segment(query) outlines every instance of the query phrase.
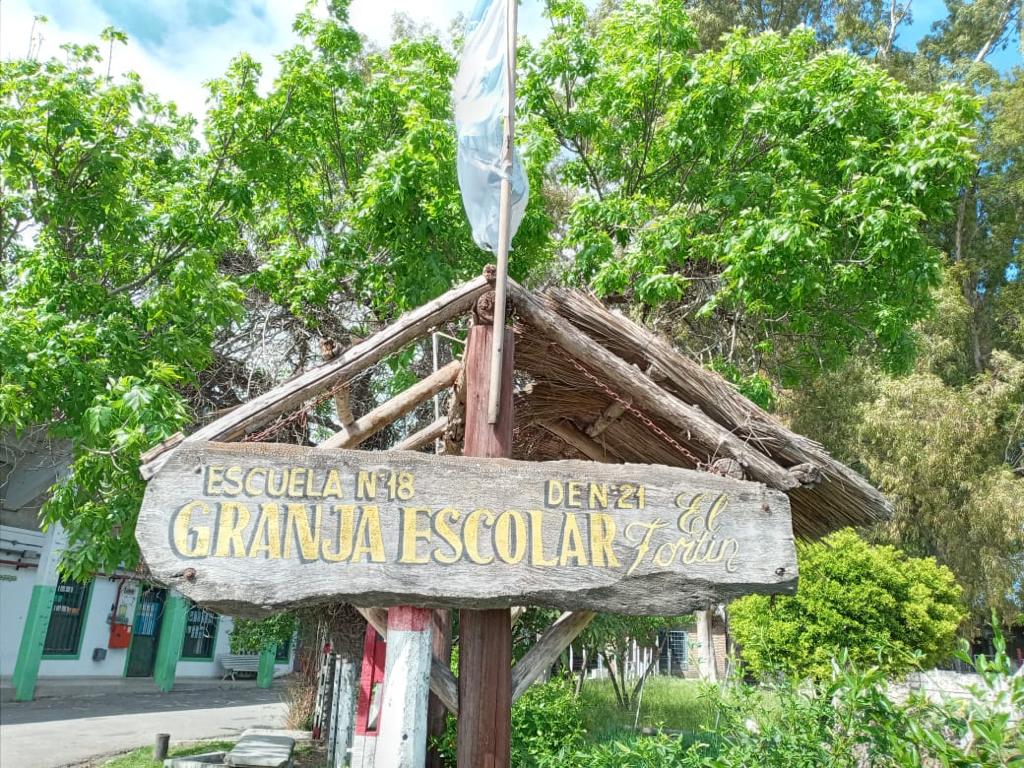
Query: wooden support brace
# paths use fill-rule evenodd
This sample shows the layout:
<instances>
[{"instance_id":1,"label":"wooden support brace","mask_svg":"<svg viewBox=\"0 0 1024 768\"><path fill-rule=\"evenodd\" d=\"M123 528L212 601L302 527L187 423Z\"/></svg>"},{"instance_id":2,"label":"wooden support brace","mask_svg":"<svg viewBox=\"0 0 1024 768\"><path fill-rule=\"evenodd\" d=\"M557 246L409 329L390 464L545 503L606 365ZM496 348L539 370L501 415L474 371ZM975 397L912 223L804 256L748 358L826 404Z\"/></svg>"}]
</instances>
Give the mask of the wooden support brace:
<instances>
[{"instance_id":1,"label":"wooden support brace","mask_svg":"<svg viewBox=\"0 0 1024 768\"><path fill-rule=\"evenodd\" d=\"M337 433L319 444L319 448L352 448L363 442L396 420L408 414L419 405L453 384L457 377L462 364L458 361L453 361L445 366L357 420L348 428Z\"/></svg>"},{"instance_id":2,"label":"wooden support brace","mask_svg":"<svg viewBox=\"0 0 1024 768\"><path fill-rule=\"evenodd\" d=\"M444 433L448 423L447 416L441 416L430 424L405 438L390 448L390 450L416 450L441 437Z\"/></svg>"},{"instance_id":3,"label":"wooden support brace","mask_svg":"<svg viewBox=\"0 0 1024 768\"><path fill-rule=\"evenodd\" d=\"M512 669L512 701L518 699L558 658L565 649L589 624L596 614L589 611L564 612L546 631Z\"/></svg>"},{"instance_id":4,"label":"wooden support brace","mask_svg":"<svg viewBox=\"0 0 1024 768\"><path fill-rule=\"evenodd\" d=\"M600 444L589 437L566 419L555 420L540 422L541 426L555 435L569 445L575 448L593 461L607 463L621 463L621 459L611 454Z\"/></svg>"}]
</instances>

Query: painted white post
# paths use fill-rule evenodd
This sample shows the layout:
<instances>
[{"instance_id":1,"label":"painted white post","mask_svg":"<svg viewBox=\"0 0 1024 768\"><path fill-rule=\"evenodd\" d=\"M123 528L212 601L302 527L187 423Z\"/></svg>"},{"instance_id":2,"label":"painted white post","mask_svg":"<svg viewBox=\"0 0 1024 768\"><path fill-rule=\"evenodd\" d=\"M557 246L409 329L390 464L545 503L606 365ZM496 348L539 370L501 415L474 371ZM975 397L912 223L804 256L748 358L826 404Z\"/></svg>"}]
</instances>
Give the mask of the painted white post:
<instances>
[{"instance_id":1,"label":"painted white post","mask_svg":"<svg viewBox=\"0 0 1024 768\"><path fill-rule=\"evenodd\" d=\"M427 722L430 671L432 660L431 633L431 610L402 606L390 608L388 612L387 648L383 696L380 717L380 733L377 744L375 768L423 768L426 758Z\"/></svg>"},{"instance_id":2,"label":"painted white post","mask_svg":"<svg viewBox=\"0 0 1024 768\"><path fill-rule=\"evenodd\" d=\"M341 768L349 763L349 755L352 743L356 712L355 700L356 682L356 666L350 658L344 657L339 660L339 664L336 676L339 682L336 692L337 699L335 749L334 753L333 768Z\"/></svg>"},{"instance_id":3,"label":"painted white post","mask_svg":"<svg viewBox=\"0 0 1024 768\"><path fill-rule=\"evenodd\" d=\"M326 718L327 726L327 761L329 766L333 766L338 745L338 715L341 656L334 656L333 673L331 688L331 704Z\"/></svg>"},{"instance_id":4,"label":"painted white post","mask_svg":"<svg viewBox=\"0 0 1024 768\"><path fill-rule=\"evenodd\" d=\"M699 670L702 679L712 682L717 681L717 672L715 660L715 653L712 630L713 608L696 611L698 641L700 645L700 661Z\"/></svg>"}]
</instances>

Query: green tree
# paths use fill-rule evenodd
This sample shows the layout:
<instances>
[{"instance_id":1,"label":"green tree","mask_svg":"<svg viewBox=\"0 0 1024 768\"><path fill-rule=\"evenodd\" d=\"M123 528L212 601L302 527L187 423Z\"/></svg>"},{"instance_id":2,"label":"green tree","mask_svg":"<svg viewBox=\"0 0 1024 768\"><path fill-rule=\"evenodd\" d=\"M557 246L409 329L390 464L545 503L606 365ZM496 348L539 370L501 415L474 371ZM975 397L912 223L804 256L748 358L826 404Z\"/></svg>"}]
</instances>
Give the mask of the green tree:
<instances>
[{"instance_id":1,"label":"green tree","mask_svg":"<svg viewBox=\"0 0 1024 768\"><path fill-rule=\"evenodd\" d=\"M102 61L95 46L65 46L66 59L0 61L0 422L6 430L46 424L54 436L70 440L75 454L70 473L44 508L45 519L64 523L72 543L64 567L81 577L136 561L133 531L143 485L137 471L139 454L185 425L191 417L184 394L208 363L215 330L239 315L241 292L217 270L217 254L235 239L223 203L211 194L219 177L191 134L195 122L145 91L136 76L115 82L93 70Z\"/></svg>"},{"instance_id":2,"label":"green tree","mask_svg":"<svg viewBox=\"0 0 1024 768\"><path fill-rule=\"evenodd\" d=\"M749 374L763 368L785 376L832 365L863 344L873 344L890 362L905 364L912 358L912 324L928 312L931 290L940 280L942 255L927 239L925 223L952 217L955 195L970 173L973 101L956 88L914 95L875 66L846 51L819 51L814 32L729 34L720 49L693 54L698 39L679 2L624 3L591 19L580 2L549 2L553 32L529 57L522 88L534 131L557 142L562 151L552 173L558 183L576 191L560 244L574 253L574 275L611 301L637 304L652 322L664 321L682 345L707 361L720 358Z\"/></svg>"},{"instance_id":3,"label":"green tree","mask_svg":"<svg viewBox=\"0 0 1024 768\"><path fill-rule=\"evenodd\" d=\"M798 546L800 584L795 597L747 596L730 604L730 626L745 662L753 673L764 676L783 671L796 675L826 679L831 673L832 660L844 652L855 665L877 665L894 673L911 668L918 653L922 664L931 664L951 656L955 650L956 631L966 614L961 599L961 591L951 571L931 559L910 557L890 546L872 546L848 528L814 543L803 543Z\"/></svg>"}]
</instances>

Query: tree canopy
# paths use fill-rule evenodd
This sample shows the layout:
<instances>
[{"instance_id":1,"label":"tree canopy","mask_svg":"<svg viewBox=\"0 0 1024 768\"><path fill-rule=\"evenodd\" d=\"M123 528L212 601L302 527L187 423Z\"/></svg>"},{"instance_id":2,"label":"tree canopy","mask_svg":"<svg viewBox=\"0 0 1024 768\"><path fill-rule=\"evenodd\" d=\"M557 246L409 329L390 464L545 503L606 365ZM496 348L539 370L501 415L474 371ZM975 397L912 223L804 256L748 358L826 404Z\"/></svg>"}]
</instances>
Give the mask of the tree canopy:
<instances>
[{"instance_id":1,"label":"tree canopy","mask_svg":"<svg viewBox=\"0 0 1024 768\"><path fill-rule=\"evenodd\" d=\"M586 285L667 337L857 467L893 497L898 514L870 536L951 566L978 620L993 606L1008 621L1019 611L1024 430L1019 365L1024 353L1024 291L1020 279L1020 244L1024 236L1024 95L1019 70L1001 74L986 62L1020 27L1021 0L948 1L948 14L913 51L900 46L910 4L822 0L610 2L592 11L576 0L548 0L550 32L536 44L522 42L518 124L532 194L510 263L516 278ZM325 18L302 12L294 24L302 42L280 54L280 75L264 92L258 63L242 53L209 87L209 112L200 125L151 93L136 76L110 77L110 58L125 35L106 29L99 46L67 46L60 57L0 61L0 425L4 431L44 425L74 445L74 464L43 512L71 534L65 568L82 577L136 561L133 527L143 486L137 472L140 453L167 436L246 400L318 362L321 338L343 345L478 271L492 257L472 244L456 183L450 89L460 40L400 24L392 45L369 47L348 22L347 2L332 0ZM404 356L372 387L401 388L413 356ZM316 442L312 421L290 439Z\"/></svg>"}]
</instances>

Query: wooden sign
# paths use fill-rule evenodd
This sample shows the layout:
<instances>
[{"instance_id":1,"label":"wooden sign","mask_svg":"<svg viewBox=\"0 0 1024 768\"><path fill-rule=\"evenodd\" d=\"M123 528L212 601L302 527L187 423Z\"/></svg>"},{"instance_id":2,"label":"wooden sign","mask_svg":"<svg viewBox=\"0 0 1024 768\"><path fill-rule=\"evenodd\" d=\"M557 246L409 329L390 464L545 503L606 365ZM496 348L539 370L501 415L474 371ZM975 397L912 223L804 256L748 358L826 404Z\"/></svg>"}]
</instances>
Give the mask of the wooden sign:
<instances>
[{"instance_id":1,"label":"wooden sign","mask_svg":"<svg viewBox=\"0 0 1024 768\"><path fill-rule=\"evenodd\" d=\"M687 613L708 603L750 593L793 593L797 585L797 569L788 497L761 485L678 468L571 461L537 462L309 448L277 444L185 443L148 484L135 535L153 576L209 608L237 615L302 604L342 600L361 606L409 604L440 607L488 608L527 604L643 615Z\"/></svg>"}]
</instances>

